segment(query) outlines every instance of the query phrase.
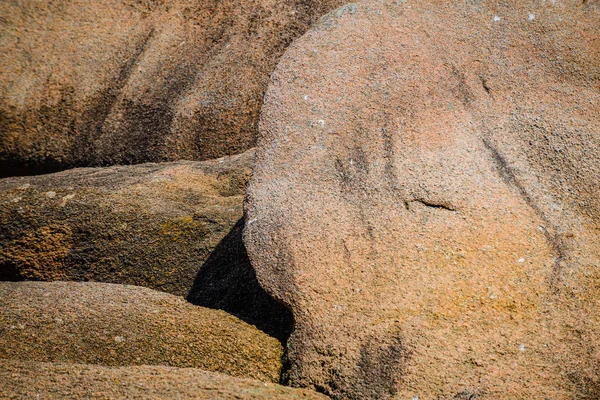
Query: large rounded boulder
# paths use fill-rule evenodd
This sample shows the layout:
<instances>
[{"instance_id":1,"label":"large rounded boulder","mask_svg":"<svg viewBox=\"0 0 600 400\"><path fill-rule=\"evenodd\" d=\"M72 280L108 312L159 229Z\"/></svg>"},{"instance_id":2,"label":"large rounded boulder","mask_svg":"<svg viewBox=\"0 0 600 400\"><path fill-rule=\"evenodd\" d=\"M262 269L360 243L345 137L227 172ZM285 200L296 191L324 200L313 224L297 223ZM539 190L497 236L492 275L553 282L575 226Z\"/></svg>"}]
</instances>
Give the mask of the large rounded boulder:
<instances>
[{"instance_id":1,"label":"large rounded boulder","mask_svg":"<svg viewBox=\"0 0 600 400\"><path fill-rule=\"evenodd\" d=\"M600 119L600 5L596 2L457 2L385 1L352 3L330 13L287 50L271 79L262 112L256 163L248 192L245 243L262 286L294 312L296 326L289 342L287 380L293 386L314 387L337 398L514 398L591 399L600 397L599 360L600 338Z\"/></svg>"},{"instance_id":2,"label":"large rounded boulder","mask_svg":"<svg viewBox=\"0 0 600 400\"><path fill-rule=\"evenodd\" d=\"M321 0L281 2L269 0L235 1L196 0L192 1L76 0L49 2L28 0L16 2L8 1L0 3L0 167L0 176L45 172L77 166L92 166L190 159L201 160L239 153L253 147L258 116L268 78L279 57L290 42L305 31L315 19L344 2L340 0Z\"/></svg>"}]
</instances>

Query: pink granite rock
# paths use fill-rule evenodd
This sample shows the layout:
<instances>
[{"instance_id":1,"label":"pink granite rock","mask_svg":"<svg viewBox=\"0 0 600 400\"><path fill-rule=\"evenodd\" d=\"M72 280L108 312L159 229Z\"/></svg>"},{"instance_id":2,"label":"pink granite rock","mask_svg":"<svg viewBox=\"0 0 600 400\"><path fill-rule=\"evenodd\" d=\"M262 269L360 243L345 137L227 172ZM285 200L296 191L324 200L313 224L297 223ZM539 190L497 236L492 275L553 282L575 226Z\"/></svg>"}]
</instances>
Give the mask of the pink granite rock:
<instances>
[{"instance_id":1,"label":"pink granite rock","mask_svg":"<svg viewBox=\"0 0 600 400\"><path fill-rule=\"evenodd\" d=\"M332 12L289 48L271 78L262 112L256 163L247 198L246 244L261 285L292 309L296 323L288 349L288 381L292 386L314 387L336 398L463 398L512 399L516 398L591 399L600 398L600 306L600 5L589 1L516 2L474 1L452 3L383 0L350 4Z\"/></svg>"}]
</instances>

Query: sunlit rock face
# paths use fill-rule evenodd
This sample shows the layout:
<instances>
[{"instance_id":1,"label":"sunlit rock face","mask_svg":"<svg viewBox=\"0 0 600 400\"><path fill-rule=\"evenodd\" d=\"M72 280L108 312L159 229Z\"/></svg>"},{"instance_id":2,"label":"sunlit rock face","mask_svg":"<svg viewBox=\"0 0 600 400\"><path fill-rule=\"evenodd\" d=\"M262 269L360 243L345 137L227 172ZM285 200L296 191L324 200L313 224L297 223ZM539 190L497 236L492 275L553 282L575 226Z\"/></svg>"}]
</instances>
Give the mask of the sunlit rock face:
<instances>
[{"instance_id":1,"label":"sunlit rock face","mask_svg":"<svg viewBox=\"0 0 600 400\"><path fill-rule=\"evenodd\" d=\"M592 399L600 397L600 335L600 118L600 5L596 2L561 1L504 3L488 1L455 2L364 1L334 10L287 50L271 79L260 122L256 165L247 196L245 242L262 286L293 310L296 326L289 343L287 380L291 385L314 387L337 398L513 398Z\"/></svg>"}]
</instances>

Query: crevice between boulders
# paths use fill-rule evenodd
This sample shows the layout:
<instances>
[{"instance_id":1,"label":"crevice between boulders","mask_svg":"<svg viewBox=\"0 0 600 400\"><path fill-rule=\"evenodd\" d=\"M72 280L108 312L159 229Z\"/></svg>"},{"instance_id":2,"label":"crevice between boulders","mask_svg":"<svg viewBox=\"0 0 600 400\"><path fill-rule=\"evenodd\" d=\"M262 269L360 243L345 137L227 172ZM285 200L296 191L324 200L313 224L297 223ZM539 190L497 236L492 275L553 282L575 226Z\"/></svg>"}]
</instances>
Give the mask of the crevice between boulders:
<instances>
[{"instance_id":1,"label":"crevice between boulders","mask_svg":"<svg viewBox=\"0 0 600 400\"><path fill-rule=\"evenodd\" d=\"M187 300L193 304L209 308L223 310L255 326L262 331L278 339L285 346L294 326L294 319L290 310L267 294L265 290L260 286L242 240L242 234L245 223L243 217L236 224L229 233L225 236L199 270L192 287L187 296Z\"/></svg>"}]
</instances>

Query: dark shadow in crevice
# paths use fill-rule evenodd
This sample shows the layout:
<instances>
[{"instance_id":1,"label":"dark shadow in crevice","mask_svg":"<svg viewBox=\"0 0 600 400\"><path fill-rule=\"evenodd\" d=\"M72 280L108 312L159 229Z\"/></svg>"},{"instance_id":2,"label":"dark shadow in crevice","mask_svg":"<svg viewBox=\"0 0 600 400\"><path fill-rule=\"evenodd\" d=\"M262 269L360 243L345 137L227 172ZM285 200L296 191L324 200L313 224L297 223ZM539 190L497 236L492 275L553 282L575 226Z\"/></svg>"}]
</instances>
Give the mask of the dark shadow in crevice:
<instances>
[{"instance_id":1,"label":"dark shadow in crevice","mask_svg":"<svg viewBox=\"0 0 600 400\"><path fill-rule=\"evenodd\" d=\"M201 268L186 299L193 304L209 308L223 310L255 326L259 329L273 337L277 338L284 346L293 330L294 322L291 311L268 295L260 285L250 261L242 240L244 221L242 217L228 234L217 246Z\"/></svg>"},{"instance_id":2,"label":"dark shadow in crevice","mask_svg":"<svg viewBox=\"0 0 600 400\"><path fill-rule=\"evenodd\" d=\"M14 177L49 174L61 171L71 167L51 160L47 160L36 162L25 163L20 161L10 159L0 161L0 179Z\"/></svg>"},{"instance_id":3,"label":"dark shadow in crevice","mask_svg":"<svg viewBox=\"0 0 600 400\"><path fill-rule=\"evenodd\" d=\"M13 282L22 281L26 280L21 275L16 265L11 262L0 262L0 281L11 281Z\"/></svg>"}]
</instances>

